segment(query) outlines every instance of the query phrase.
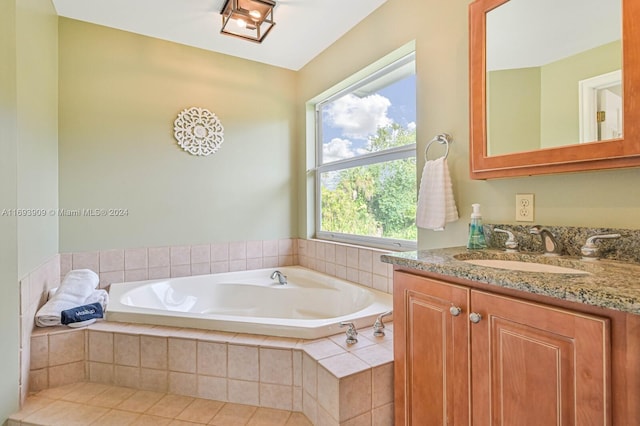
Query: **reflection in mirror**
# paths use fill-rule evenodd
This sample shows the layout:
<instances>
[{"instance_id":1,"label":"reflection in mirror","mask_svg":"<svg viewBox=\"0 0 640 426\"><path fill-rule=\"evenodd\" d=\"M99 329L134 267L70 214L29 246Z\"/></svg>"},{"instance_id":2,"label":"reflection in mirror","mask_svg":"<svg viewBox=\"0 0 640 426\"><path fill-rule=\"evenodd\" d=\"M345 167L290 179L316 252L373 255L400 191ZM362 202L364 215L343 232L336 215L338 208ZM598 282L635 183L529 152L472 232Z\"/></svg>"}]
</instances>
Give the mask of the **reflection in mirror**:
<instances>
[{"instance_id":1,"label":"reflection in mirror","mask_svg":"<svg viewBox=\"0 0 640 426\"><path fill-rule=\"evenodd\" d=\"M510 0L486 13L486 61L487 155L493 156L596 141L622 138L622 23L621 0Z\"/></svg>"}]
</instances>

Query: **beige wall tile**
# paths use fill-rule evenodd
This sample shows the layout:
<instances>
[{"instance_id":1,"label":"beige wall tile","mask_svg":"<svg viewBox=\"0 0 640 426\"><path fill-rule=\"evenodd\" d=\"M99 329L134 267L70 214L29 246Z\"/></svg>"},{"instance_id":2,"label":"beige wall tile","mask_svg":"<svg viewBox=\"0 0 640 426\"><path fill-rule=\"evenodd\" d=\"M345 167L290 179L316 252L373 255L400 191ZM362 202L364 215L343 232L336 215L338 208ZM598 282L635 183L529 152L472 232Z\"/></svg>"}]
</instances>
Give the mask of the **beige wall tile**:
<instances>
[{"instance_id":1,"label":"beige wall tile","mask_svg":"<svg viewBox=\"0 0 640 426\"><path fill-rule=\"evenodd\" d=\"M49 387L57 387L86 380L85 368L85 364L84 360L79 362L74 362L62 365L49 367Z\"/></svg>"},{"instance_id":2,"label":"beige wall tile","mask_svg":"<svg viewBox=\"0 0 640 426\"><path fill-rule=\"evenodd\" d=\"M263 256L263 241L247 241L246 246L246 256L248 259L255 258L262 258Z\"/></svg>"},{"instance_id":3,"label":"beige wall tile","mask_svg":"<svg viewBox=\"0 0 640 426\"><path fill-rule=\"evenodd\" d=\"M394 369L393 362L376 367L372 370L372 405L374 408L383 406L393 402L394 398Z\"/></svg>"},{"instance_id":4,"label":"beige wall tile","mask_svg":"<svg viewBox=\"0 0 640 426\"><path fill-rule=\"evenodd\" d=\"M292 354L293 356L293 385L301 387L302 385L302 352L299 350L294 350Z\"/></svg>"},{"instance_id":5,"label":"beige wall tile","mask_svg":"<svg viewBox=\"0 0 640 426\"><path fill-rule=\"evenodd\" d=\"M341 396L339 393L339 380L325 369L324 367L319 366L317 373L317 401L320 407L324 408L329 413L332 418L339 419L339 412Z\"/></svg>"},{"instance_id":6,"label":"beige wall tile","mask_svg":"<svg viewBox=\"0 0 640 426\"><path fill-rule=\"evenodd\" d=\"M168 363L167 339L163 337L147 336L144 335L140 337L141 359L141 367L167 370Z\"/></svg>"},{"instance_id":7,"label":"beige wall tile","mask_svg":"<svg viewBox=\"0 0 640 426\"><path fill-rule=\"evenodd\" d=\"M340 404L339 413L339 419L341 422L366 413L370 412L372 405L372 386L371 371L369 370L346 377L340 380L339 387L339 397L340 401L347 401L349 402Z\"/></svg>"},{"instance_id":8,"label":"beige wall tile","mask_svg":"<svg viewBox=\"0 0 640 426\"><path fill-rule=\"evenodd\" d=\"M124 273L124 282L139 281L141 281L149 279L149 274L148 269L144 268L146 269L141 269L125 270Z\"/></svg>"},{"instance_id":9,"label":"beige wall tile","mask_svg":"<svg viewBox=\"0 0 640 426\"><path fill-rule=\"evenodd\" d=\"M346 266L347 264L347 248L344 246L340 245L336 245L335 248L335 263L338 265Z\"/></svg>"},{"instance_id":10,"label":"beige wall tile","mask_svg":"<svg viewBox=\"0 0 640 426\"><path fill-rule=\"evenodd\" d=\"M335 263L336 253L336 244L331 243L327 243L325 246L325 261L331 263Z\"/></svg>"},{"instance_id":11,"label":"beige wall tile","mask_svg":"<svg viewBox=\"0 0 640 426\"><path fill-rule=\"evenodd\" d=\"M358 269L359 265L359 249L354 247L347 247L346 256L346 266L352 268Z\"/></svg>"},{"instance_id":12,"label":"beige wall tile","mask_svg":"<svg viewBox=\"0 0 640 426\"><path fill-rule=\"evenodd\" d=\"M251 258L246 260L246 269L249 270L261 269L264 267L263 264L263 259L261 258Z\"/></svg>"},{"instance_id":13,"label":"beige wall tile","mask_svg":"<svg viewBox=\"0 0 640 426\"><path fill-rule=\"evenodd\" d=\"M372 272L373 268L373 255L371 250L367 249L358 249L358 269L368 272Z\"/></svg>"},{"instance_id":14,"label":"beige wall tile","mask_svg":"<svg viewBox=\"0 0 640 426\"><path fill-rule=\"evenodd\" d=\"M48 367L49 363L49 354L48 335L42 335L40 336L35 336L31 337L30 350L30 369L34 370L43 368Z\"/></svg>"},{"instance_id":15,"label":"beige wall tile","mask_svg":"<svg viewBox=\"0 0 640 426\"><path fill-rule=\"evenodd\" d=\"M292 404L293 402L293 408L292 406L293 411L302 412L302 398L303 392L302 387L298 386L294 386L293 389L293 398Z\"/></svg>"},{"instance_id":16,"label":"beige wall tile","mask_svg":"<svg viewBox=\"0 0 640 426\"><path fill-rule=\"evenodd\" d=\"M121 271L125 269L124 253L124 249L115 249L111 250L99 251L99 264L100 272Z\"/></svg>"},{"instance_id":17,"label":"beige wall tile","mask_svg":"<svg viewBox=\"0 0 640 426\"><path fill-rule=\"evenodd\" d=\"M185 265L172 265L170 268L170 274L171 278L174 278L191 276L191 266L192 265L189 264Z\"/></svg>"},{"instance_id":18,"label":"beige wall tile","mask_svg":"<svg viewBox=\"0 0 640 426\"><path fill-rule=\"evenodd\" d=\"M53 366L71 363L85 360L85 337L84 330L75 330L73 331L54 334L49 335L49 365Z\"/></svg>"},{"instance_id":19,"label":"beige wall tile","mask_svg":"<svg viewBox=\"0 0 640 426\"><path fill-rule=\"evenodd\" d=\"M148 249L148 264L149 268L162 267L166 267L170 266L170 247L153 247Z\"/></svg>"},{"instance_id":20,"label":"beige wall tile","mask_svg":"<svg viewBox=\"0 0 640 426\"><path fill-rule=\"evenodd\" d=\"M114 368L114 383L115 385L133 388L138 388L140 385L140 368L134 367L115 365Z\"/></svg>"},{"instance_id":21,"label":"beige wall tile","mask_svg":"<svg viewBox=\"0 0 640 426\"><path fill-rule=\"evenodd\" d=\"M247 258L246 242L242 241L240 242L233 242L229 243L229 261L239 260L243 260Z\"/></svg>"},{"instance_id":22,"label":"beige wall tile","mask_svg":"<svg viewBox=\"0 0 640 426\"><path fill-rule=\"evenodd\" d=\"M168 360L169 370L179 372L192 373L196 373L196 341L191 339L169 338L168 343Z\"/></svg>"},{"instance_id":23,"label":"beige wall tile","mask_svg":"<svg viewBox=\"0 0 640 426\"><path fill-rule=\"evenodd\" d=\"M72 269L89 269L97 273L99 272L99 252L80 252L72 254Z\"/></svg>"},{"instance_id":24,"label":"beige wall tile","mask_svg":"<svg viewBox=\"0 0 640 426\"><path fill-rule=\"evenodd\" d=\"M148 279L160 279L169 278L170 276L170 267L168 266L164 266L162 267L149 267L148 274Z\"/></svg>"},{"instance_id":25,"label":"beige wall tile","mask_svg":"<svg viewBox=\"0 0 640 426\"><path fill-rule=\"evenodd\" d=\"M41 390L49 388L48 368L44 368L37 370L30 370L28 378L28 392L37 392Z\"/></svg>"},{"instance_id":26,"label":"beige wall tile","mask_svg":"<svg viewBox=\"0 0 640 426\"><path fill-rule=\"evenodd\" d=\"M229 258L229 243L217 243L211 245L211 262L219 262L223 261L228 262Z\"/></svg>"},{"instance_id":27,"label":"beige wall tile","mask_svg":"<svg viewBox=\"0 0 640 426\"><path fill-rule=\"evenodd\" d=\"M229 272L230 270L228 261L217 261L211 263L211 273L220 273Z\"/></svg>"},{"instance_id":28,"label":"beige wall tile","mask_svg":"<svg viewBox=\"0 0 640 426\"><path fill-rule=\"evenodd\" d=\"M246 259L241 259L239 260L231 260L229 263L229 270L230 272L241 271L247 270L247 266Z\"/></svg>"},{"instance_id":29,"label":"beige wall tile","mask_svg":"<svg viewBox=\"0 0 640 426\"><path fill-rule=\"evenodd\" d=\"M170 266L179 265L187 265L191 263L191 246L171 246L170 249Z\"/></svg>"},{"instance_id":30,"label":"beige wall tile","mask_svg":"<svg viewBox=\"0 0 640 426\"><path fill-rule=\"evenodd\" d=\"M278 262L279 258L276 256L272 256L268 257L263 257L262 261L262 267L265 268L274 268L279 266Z\"/></svg>"},{"instance_id":31,"label":"beige wall tile","mask_svg":"<svg viewBox=\"0 0 640 426\"><path fill-rule=\"evenodd\" d=\"M197 393L199 398L221 401L228 401L227 383L227 379L225 378L197 375Z\"/></svg>"},{"instance_id":32,"label":"beige wall tile","mask_svg":"<svg viewBox=\"0 0 640 426\"><path fill-rule=\"evenodd\" d=\"M292 255L279 255L278 258L278 262L279 266L293 266L294 264L294 260Z\"/></svg>"},{"instance_id":33,"label":"beige wall tile","mask_svg":"<svg viewBox=\"0 0 640 426\"><path fill-rule=\"evenodd\" d=\"M196 374L183 373L170 371L168 374L168 392L173 394L190 396L197 397L197 378Z\"/></svg>"},{"instance_id":34,"label":"beige wall tile","mask_svg":"<svg viewBox=\"0 0 640 426\"><path fill-rule=\"evenodd\" d=\"M229 402L257 406L260 404L259 391L259 382L228 379L228 398Z\"/></svg>"},{"instance_id":35,"label":"beige wall tile","mask_svg":"<svg viewBox=\"0 0 640 426\"><path fill-rule=\"evenodd\" d=\"M278 242L278 255L280 256L287 255L291 255L295 254L294 245L294 240L292 239L280 239Z\"/></svg>"},{"instance_id":36,"label":"beige wall tile","mask_svg":"<svg viewBox=\"0 0 640 426\"><path fill-rule=\"evenodd\" d=\"M318 365L317 361L313 359L305 353L302 359L302 376L303 388L309 395L311 397L315 399L317 396L317 375Z\"/></svg>"},{"instance_id":37,"label":"beige wall tile","mask_svg":"<svg viewBox=\"0 0 640 426\"><path fill-rule=\"evenodd\" d=\"M271 349L261 348L259 351L260 362L259 363L259 376L261 382L266 383L293 386L293 355L291 350Z\"/></svg>"},{"instance_id":38,"label":"beige wall tile","mask_svg":"<svg viewBox=\"0 0 640 426\"><path fill-rule=\"evenodd\" d=\"M148 250L147 248L136 248L132 249L126 249L124 254L125 258L125 268L124 266L125 271L131 270L146 269L149 267Z\"/></svg>"},{"instance_id":39,"label":"beige wall tile","mask_svg":"<svg viewBox=\"0 0 640 426\"><path fill-rule=\"evenodd\" d=\"M232 379L236 379L252 381L258 381L259 377L259 357L258 348L256 347L228 344L228 377Z\"/></svg>"},{"instance_id":40,"label":"beige wall tile","mask_svg":"<svg viewBox=\"0 0 640 426\"><path fill-rule=\"evenodd\" d=\"M140 336L136 335L131 335L119 333L114 333L114 363L120 365L138 367L140 366Z\"/></svg>"},{"instance_id":41,"label":"beige wall tile","mask_svg":"<svg viewBox=\"0 0 640 426\"><path fill-rule=\"evenodd\" d=\"M310 420L312 424L317 425L317 416L318 406L316 398L310 396L307 392L303 391L302 398L302 411L306 417Z\"/></svg>"},{"instance_id":42,"label":"beige wall tile","mask_svg":"<svg viewBox=\"0 0 640 426\"><path fill-rule=\"evenodd\" d=\"M227 345L223 343L216 343L197 341L197 370L198 374L222 377L227 377Z\"/></svg>"},{"instance_id":43,"label":"beige wall tile","mask_svg":"<svg viewBox=\"0 0 640 426\"><path fill-rule=\"evenodd\" d=\"M62 276L66 276L66 274L72 270L72 257L73 257L72 253L61 253L60 256L60 275Z\"/></svg>"},{"instance_id":44,"label":"beige wall tile","mask_svg":"<svg viewBox=\"0 0 640 426\"><path fill-rule=\"evenodd\" d=\"M259 385L260 398L259 405L263 407L268 407L283 410L291 411L293 408L293 386L261 383Z\"/></svg>"},{"instance_id":45,"label":"beige wall tile","mask_svg":"<svg viewBox=\"0 0 640 426\"><path fill-rule=\"evenodd\" d=\"M262 252L264 257L277 257L279 253L278 252L278 247L279 243L278 240L266 240L262 242Z\"/></svg>"},{"instance_id":46,"label":"beige wall tile","mask_svg":"<svg viewBox=\"0 0 640 426\"><path fill-rule=\"evenodd\" d=\"M329 412L325 410L322 406L318 405L317 410L317 421L316 425L321 426L344 426L336 420Z\"/></svg>"},{"instance_id":47,"label":"beige wall tile","mask_svg":"<svg viewBox=\"0 0 640 426\"><path fill-rule=\"evenodd\" d=\"M111 283L120 283L124 282L124 272L122 269L121 271L103 272L99 273L100 281L99 288L103 289L107 289Z\"/></svg>"},{"instance_id":48,"label":"beige wall tile","mask_svg":"<svg viewBox=\"0 0 640 426\"><path fill-rule=\"evenodd\" d=\"M190 248L191 252L190 261L192 264L203 263L210 263L211 259L211 246L208 244L204 244L202 245L195 245Z\"/></svg>"},{"instance_id":49,"label":"beige wall tile","mask_svg":"<svg viewBox=\"0 0 640 426\"><path fill-rule=\"evenodd\" d=\"M207 263L192 263L191 266L191 275L206 275L211 273L210 266L210 262L205 262Z\"/></svg>"},{"instance_id":50,"label":"beige wall tile","mask_svg":"<svg viewBox=\"0 0 640 426\"><path fill-rule=\"evenodd\" d=\"M385 405L381 407L374 408L371 413L371 426L385 426L393 424L393 403Z\"/></svg>"},{"instance_id":51,"label":"beige wall tile","mask_svg":"<svg viewBox=\"0 0 640 426\"><path fill-rule=\"evenodd\" d=\"M95 362L88 362L88 367L89 381L97 383L110 384L114 384L114 365L105 363Z\"/></svg>"},{"instance_id":52,"label":"beige wall tile","mask_svg":"<svg viewBox=\"0 0 640 426\"><path fill-rule=\"evenodd\" d=\"M136 387L143 389L158 392L168 392L168 370L158 370L154 369L140 368L140 384Z\"/></svg>"},{"instance_id":53,"label":"beige wall tile","mask_svg":"<svg viewBox=\"0 0 640 426\"><path fill-rule=\"evenodd\" d=\"M89 354L89 361L108 363L114 363L114 340L113 333L103 332L88 330Z\"/></svg>"}]
</instances>

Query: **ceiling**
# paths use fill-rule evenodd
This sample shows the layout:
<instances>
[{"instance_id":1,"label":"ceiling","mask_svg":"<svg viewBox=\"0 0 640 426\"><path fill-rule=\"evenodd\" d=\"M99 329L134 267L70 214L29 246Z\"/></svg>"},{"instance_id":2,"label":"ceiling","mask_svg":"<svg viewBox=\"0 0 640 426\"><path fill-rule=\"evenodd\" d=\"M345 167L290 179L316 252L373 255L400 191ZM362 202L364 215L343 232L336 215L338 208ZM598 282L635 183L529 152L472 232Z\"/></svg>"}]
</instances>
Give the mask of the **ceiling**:
<instances>
[{"instance_id":1,"label":"ceiling","mask_svg":"<svg viewBox=\"0 0 640 426\"><path fill-rule=\"evenodd\" d=\"M59 16L75 19L238 57L297 71L333 43L387 0L278 0L274 13L275 26L263 42L259 44L220 34L221 22L220 12L225 0L52 0Z\"/></svg>"}]
</instances>

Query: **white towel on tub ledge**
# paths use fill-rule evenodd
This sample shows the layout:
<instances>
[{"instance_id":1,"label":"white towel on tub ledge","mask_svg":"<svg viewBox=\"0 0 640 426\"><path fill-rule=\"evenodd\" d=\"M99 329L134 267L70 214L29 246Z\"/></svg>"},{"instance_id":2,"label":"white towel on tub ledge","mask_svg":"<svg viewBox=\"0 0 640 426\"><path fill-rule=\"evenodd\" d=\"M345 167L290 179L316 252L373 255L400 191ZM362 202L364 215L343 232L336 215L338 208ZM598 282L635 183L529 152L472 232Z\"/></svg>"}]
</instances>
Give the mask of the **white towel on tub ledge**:
<instances>
[{"instance_id":1,"label":"white towel on tub ledge","mask_svg":"<svg viewBox=\"0 0 640 426\"><path fill-rule=\"evenodd\" d=\"M104 290L96 290L100 279L96 273L88 269L71 270L65 277L55 293L37 312L35 320L36 325L40 327L53 326L61 324L61 311L77 307L89 303L108 301L108 293Z\"/></svg>"},{"instance_id":2,"label":"white towel on tub ledge","mask_svg":"<svg viewBox=\"0 0 640 426\"><path fill-rule=\"evenodd\" d=\"M453 194L451 178L445 156L433 160L427 160L423 169L418 196L418 204L416 220L416 225L421 228L442 231L447 223L455 221L459 218L458 213Z\"/></svg>"}]
</instances>

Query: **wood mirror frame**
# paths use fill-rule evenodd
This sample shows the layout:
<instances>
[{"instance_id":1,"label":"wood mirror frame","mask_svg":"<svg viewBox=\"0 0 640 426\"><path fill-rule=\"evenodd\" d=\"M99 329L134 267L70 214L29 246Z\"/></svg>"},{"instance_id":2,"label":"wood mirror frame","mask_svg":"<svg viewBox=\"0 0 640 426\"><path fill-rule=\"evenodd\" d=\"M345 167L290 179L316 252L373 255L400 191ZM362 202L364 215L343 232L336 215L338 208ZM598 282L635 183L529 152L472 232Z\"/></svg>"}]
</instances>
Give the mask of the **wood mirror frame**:
<instances>
[{"instance_id":1,"label":"wood mirror frame","mask_svg":"<svg viewBox=\"0 0 640 426\"><path fill-rule=\"evenodd\" d=\"M633 18L640 16L640 0L622 0L623 92L623 138L506 154L487 156L486 66L485 35L486 13L510 0L476 0L469 5L470 69L470 175L472 179L485 179L630 167L640 166L640 23Z\"/></svg>"}]
</instances>

